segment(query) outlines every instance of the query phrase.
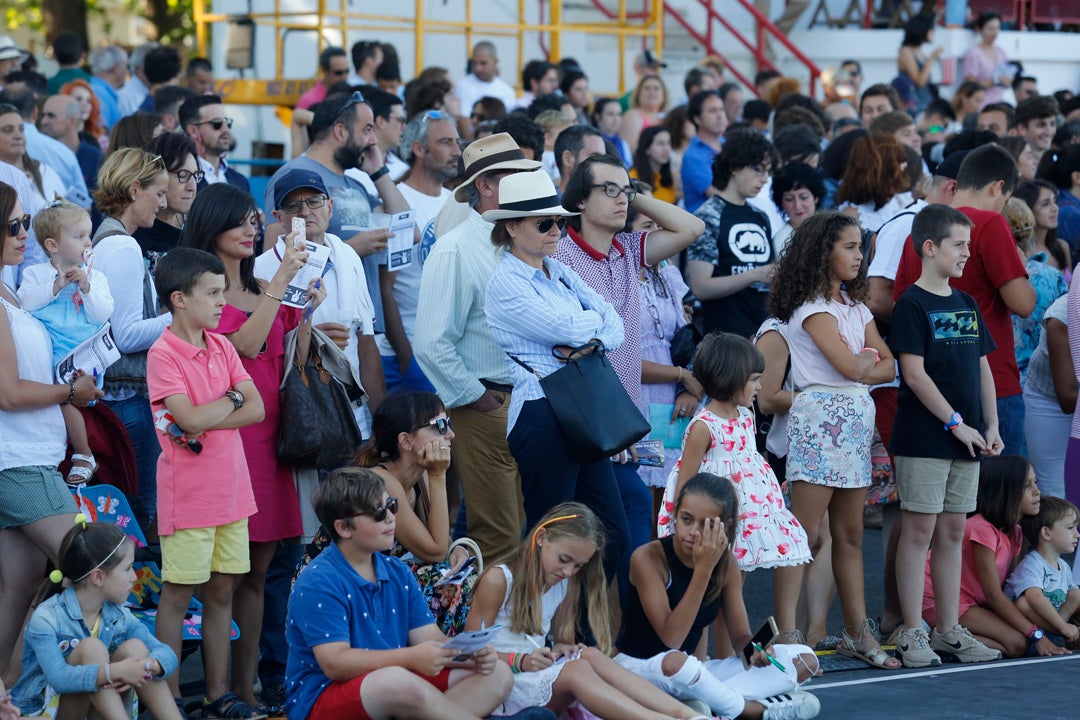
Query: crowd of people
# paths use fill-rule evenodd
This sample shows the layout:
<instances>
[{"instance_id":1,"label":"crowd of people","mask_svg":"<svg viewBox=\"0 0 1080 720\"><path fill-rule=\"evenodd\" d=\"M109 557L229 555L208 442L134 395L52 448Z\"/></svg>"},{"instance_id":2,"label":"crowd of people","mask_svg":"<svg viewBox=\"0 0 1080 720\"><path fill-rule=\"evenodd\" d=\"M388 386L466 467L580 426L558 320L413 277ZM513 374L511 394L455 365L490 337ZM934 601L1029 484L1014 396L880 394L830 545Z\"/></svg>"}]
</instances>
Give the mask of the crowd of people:
<instances>
[{"instance_id":1,"label":"crowd of people","mask_svg":"<svg viewBox=\"0 0 1080 720\"><path fill-rule=\"evenodd\" d=\"M495 44L477 42L464 78L431 66L405 84L394 46L370 41L321 51L318 78L291 113L292 154L254 198L248 178L229 165L233 124L208 62L150 42L129 52L63 32L51 44L59 72L46 79L8 37L0 40L0 618L0 716L128 717L131 691L160 720L203 718L477 717L814 718L821 703L801 686L821 673L817 652L834 651L883 670L1080 651L1080 589L1075 578L1080 496L1080 289L1070 287L1080 236L1080 101L1070 89L1048 94L995 44L1002 19L984 12L951 101L931 81L933 23L917 17L906 27L893 83L863 87L860 63L846 60L821 102L775 71L760 71L752 88L726 80L720 60L707 58L671 93L660 57L646 49L634 61L637 83L624 97L593 97L586 69L571 58L525 63L517 90L501 76ZM584 455L550 399L549 375L599 352L651 432L610 459ZM358 389L340 418L363 439L331 467L295 467L283 458L284 377L308 366ZM160 548L162 585L152 632L124 607L133 581L134 545L120 528L79 514L72 489L101 481L130 486L135 519ZM193 707L182 699L177 666L191 597L200 598L205 694ZM742 594L747 573L771 568L775 635L756 645ZM132 478L98 463L101 413L113 415L136 460ZM71 352L104 331L120 357L106 367L69 367ZM863 578L863 530L884 526L884 577ZM474 571L454 601L440 604L438 581L462 567ZM884 583L885 608L875 621L865 601L867 582ZM468 653L445 646L449 635L491 631ZM390 247L402 212L413 219L403 247ZM843 628L827 627L834 593L842 606Z\"/></svg>"}]
</instances>

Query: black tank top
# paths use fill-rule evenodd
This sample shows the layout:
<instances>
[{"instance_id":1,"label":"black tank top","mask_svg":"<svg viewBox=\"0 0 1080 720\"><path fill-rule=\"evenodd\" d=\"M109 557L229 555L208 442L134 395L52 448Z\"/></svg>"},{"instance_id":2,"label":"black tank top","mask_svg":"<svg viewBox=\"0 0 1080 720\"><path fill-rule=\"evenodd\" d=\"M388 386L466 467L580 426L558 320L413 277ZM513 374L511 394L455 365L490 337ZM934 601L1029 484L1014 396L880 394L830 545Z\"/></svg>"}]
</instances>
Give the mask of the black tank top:
<instances>
[{"instance_id":1,"label":"black tank top","mask_svg":"<svg viewBox=\"0 0 1080 720\"><path fill-rule=\"evenodd\" d=\"M621 652L636 658L648 658L671 649L659 637L646 616L636 587L631 585L623 608L621 628L616 641L616 647ZM674 535L659 539L669 567L669 579L666 590L670 608L676 607L685 594L693 575L693 569L683 564L676 555L673 548ZM703 630L715 620L721 609L721 596L700 607L685 641L678 649L688 654L693 654L699 644Z\"/></svg>"}]
</instances>

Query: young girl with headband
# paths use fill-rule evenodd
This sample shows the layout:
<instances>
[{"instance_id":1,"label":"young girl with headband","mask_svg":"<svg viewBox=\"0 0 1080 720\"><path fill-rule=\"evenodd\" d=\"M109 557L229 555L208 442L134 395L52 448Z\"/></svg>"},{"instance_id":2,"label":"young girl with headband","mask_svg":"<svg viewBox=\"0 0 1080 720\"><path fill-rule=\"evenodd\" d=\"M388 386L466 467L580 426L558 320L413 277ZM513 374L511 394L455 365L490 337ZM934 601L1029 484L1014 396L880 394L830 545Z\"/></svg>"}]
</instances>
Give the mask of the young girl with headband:
<instances>
[{"instance_id":1,"label":"young girl with headband","mask_svg":"<svg viewBox=\"0 0 1080 720\"><path fill-rule=\"evenodd\" d=\"M486 626L501 625L493 643L501 660L509 664L514 675L514 688L498 713L507 715L531 706L545 706L558 713L577 701L593 715L631 720L656 720L675 718L704 720L701 715L615 663L608 655L611 648L607 587L602 565L604 537L602 525L592 511L580 503L564 503L553 507L505 562L486 571L479 581L465 629L478 630ZM578 632L588 625L596 647L578 642Z\"/></svg>"},{"instance_id":2,"label":"young girl with headband","mask_svg":"<svg viewBox=\"0 0 1080 720\"><path fill-rule=\"evenodd\" d=\"M35 609L26 628L22 676L11 691L14 704L24 715L39 715L51 708L50 714L63 718L85 717L91 708L105 720L130 720L126 693L133 688L139 699L159 720L180 720L180 714L163 677L177 670L177 658L171 649L159 641L123 605L137 577L133 571L134 546L122 529L109 523L88 523L84 514L78 514L75 526L64 536L59 555L59 567L49 577L63 591L55 592Z\"/></svg>"}]
</instances>

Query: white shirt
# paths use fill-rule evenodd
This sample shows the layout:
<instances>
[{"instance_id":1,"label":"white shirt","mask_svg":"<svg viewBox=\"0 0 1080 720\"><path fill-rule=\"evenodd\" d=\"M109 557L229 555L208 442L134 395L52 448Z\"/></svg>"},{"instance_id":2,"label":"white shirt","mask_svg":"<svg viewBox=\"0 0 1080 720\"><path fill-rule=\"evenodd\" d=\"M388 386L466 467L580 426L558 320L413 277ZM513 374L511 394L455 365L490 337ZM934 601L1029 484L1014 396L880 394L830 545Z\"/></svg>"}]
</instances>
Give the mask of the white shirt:
<instances>
[{"instance_id":1,"label":"white shirt","mask_svg":"<svg viewBox=\"0 0 1080 720\"><path fill-rule=\"evenodd\" d=\"M394 272L392 295L397 304L399 314L406 336L411 344L414 340L417 308L423 265L435 242L434 221L440 210L452 196L452 192L442 187L439 196L431 196L421 192L401 182L397 187L408 204L416 213L416 225L420 230L421 241L414 249L413 263ZM376 338L380 353L385 356L393 356L395 353L386 335L382 334Z\"/></svg>"},{"instance_id":2,"label":"white shirt","mask_svg":"<svg viewBox=\"0 0 1080 720\"><path fill-rule=\"evenodd\" d=\"M199 167L205 174L205 180L207 184L228 183L226 172L228 166L224 157L220 158L220 164L219 169L215 169L212 163L211 163L203 157L197 157Z\"/></svg>"},{"instance_id":3,"label":"white shirt","mask_svg":"<svg viewBox=\"0 0 1080 720\"><path fill-rule=\"evenodd\" d=\"M66 286L54 295L53 288L58 272L51 262L31 266L25 269L23 276L23 283L18 290L18 296L23 308L31 312L41 309L58 298L60 294L70 296L73 291L78 291L86 318L92 323L98 325L109 320L115 306L107 276L102 272L92 270L89 275L90 291L84 294L76 285Z\"/></svg>"},{"instance_id":4,"label":"white shirt","mask_svg":"<svg viewBox=\"0 0 1080 720\"><path fill-rule=\"evenodd\" d=\"M132 75L118 92L117 97L118 106L122 116L126 116L134 114L138 110L149 94L149 89L136 75Z\"/></svg>"},{"instance_id":5,"label":"white shirt","mask_svg":"<svg viewBox=\"0 0 1080 720\"><path fill-rule=\"evenodd\" d=\"M499 76L490 81L483 81L471 73L456 83L455 92L460 101L462 113L467 115L471 114L472 109L476 102L482 98L488 96L501 100L508 113L517 103L516 94L514 88Z\"/></svg>"},{"instance_id":6,"label":"white shirt","mask_svg":"<svg viewBox=\"0 0 1080 720\"><path fill-rule=\"evenodd\" d=\"M139 244L133 237L126 235L112 235L102 239L94 247L95 259L95 270L104 274L108 280L115 307L110 319L113 336L119 349L126 354L148 350L172 321L171 312L149 318L143 318L145 263Z\"/></svg>"},{"instance_id":7,"label":"white shirt","mask_svg":"<svg viewBox=\"0 0 1080 720\"><path fill-rule=\"evenodd\" d=\"M906 241L910 234L915 215L929 204L923 200L919 200L910 207L901 209L895 213L881 225L874 243L874 253L868 269L868 277L882 277L891 281L895 279Z\"/></svg>"},{"instance_id":8,"label":"white shirt","mask_svg":"<svg viewBox=\"0 0 1080 720\"><path fill-rule=\"evenodd\" d=\"M781 230L786 223L783 217L773 201L771 188L772 186L772 177L770 176L757 195L752 198L748 198L746 202L750 205L764 212L768 218L770 223L770 236L775 237Z\"/></svg>"}]
</instances>

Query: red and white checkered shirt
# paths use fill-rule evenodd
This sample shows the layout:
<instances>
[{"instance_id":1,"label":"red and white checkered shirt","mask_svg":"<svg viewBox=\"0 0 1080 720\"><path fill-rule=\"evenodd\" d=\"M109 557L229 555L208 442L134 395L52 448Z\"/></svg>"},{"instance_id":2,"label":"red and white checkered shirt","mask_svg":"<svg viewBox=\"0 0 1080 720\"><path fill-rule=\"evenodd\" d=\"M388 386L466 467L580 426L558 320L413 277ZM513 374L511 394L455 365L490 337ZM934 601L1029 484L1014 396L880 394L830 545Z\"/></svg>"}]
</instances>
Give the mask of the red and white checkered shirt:
<instances>
[{"instance_id":1,"label":"red and white checkered shirt","mask_svg":"<svg viewBox=\"0 0 1080 720\"><path fill-rule=\"evenodd\" d=\"M612 365L630 397L637 405L641 406L641 381L642 347L640 332L641 317L639 283L641 268L645 266L645 248L646 232L620 233L614 237L608 254L604 256L586 242L572 228L568 228L567 233L560 241L555 258L575 271L585 282L613 306L624 324L624 341L618 349L607 353Z\"/></svg>"}]
</instances>

